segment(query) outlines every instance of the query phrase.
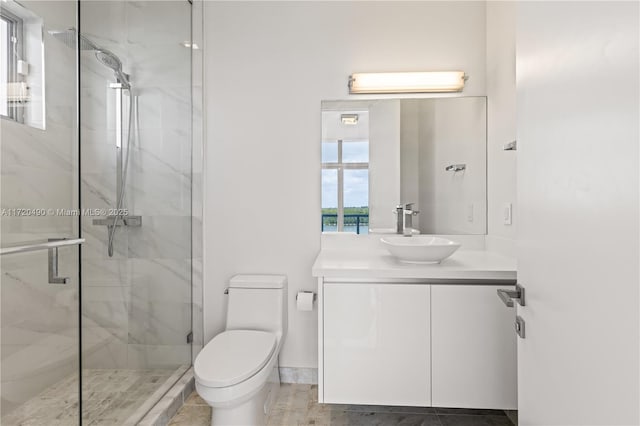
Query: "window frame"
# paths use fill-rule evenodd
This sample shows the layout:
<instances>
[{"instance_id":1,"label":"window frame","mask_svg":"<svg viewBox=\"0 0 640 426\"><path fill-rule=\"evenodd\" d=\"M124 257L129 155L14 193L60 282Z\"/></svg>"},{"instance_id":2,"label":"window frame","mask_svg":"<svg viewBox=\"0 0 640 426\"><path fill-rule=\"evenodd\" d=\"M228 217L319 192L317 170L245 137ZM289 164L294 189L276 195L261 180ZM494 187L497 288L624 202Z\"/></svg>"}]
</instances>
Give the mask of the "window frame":
<instances>
[{"instance_id":1,"label":"window frame","mask_svg":"<svg viewBox=\"0 0 640 426\"><path fill-rule=\"evenodd\" d=\"M321 142L337 142L337 162L323 162L321 169L324 170L337 170L337 194L338 198L337 203L337 232L344 232L344 169L359 170L369 170L369 162L343 162L343 143L345 143L345 139L338 139L336 140L324 140ZM348 139L346 143L355 142L369 142L369 139Z\"/></svg>"},{"instance_id":2,"label":"window frame","mask_svg":"<svg viewBox=\"0 0 640 426\"><path fill-rule=\"evenodd\" d=\"M23 38L24 40L23 23L23 19L3 8L0 11L0 18L7 23L9 36L6 41L7 43L7 83L18 82L22 81L18 72L18 62L24 55ZM22 122L23 109L15 102L9 102L7 97L7 115L0 114L1 117L20 122Z\"/></svg>"}]
</instances>

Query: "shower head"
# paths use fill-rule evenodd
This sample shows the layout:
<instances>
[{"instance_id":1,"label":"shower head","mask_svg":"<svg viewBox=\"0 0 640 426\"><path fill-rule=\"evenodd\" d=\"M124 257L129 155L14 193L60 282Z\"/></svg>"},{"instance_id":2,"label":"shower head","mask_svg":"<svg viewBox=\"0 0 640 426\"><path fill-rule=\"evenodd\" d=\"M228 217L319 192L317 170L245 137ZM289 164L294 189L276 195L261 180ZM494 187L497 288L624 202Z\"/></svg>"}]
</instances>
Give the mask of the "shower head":
<instances>
[{"instance_id":1,"label":"shower head","mask_svg":"<svg viewBox=\"0 0 640 426\"><path fill-rule=\"evenodd\" d=\"M122 67L121 61L112 53L106 50L98 50L95 55L98 60L104 65L110 68L115 72L121 71Z\"/></svg>"},{"instance_id":2,"label":"shower head","mask_svg":"<svg viewBox=\"0 0 640 426\"><path fill-rule=\"evenodd\" d=\"M122 63L116 55L108 50L97 45L83 35L81 34L77 34L76 28L70 28L66 30L52 30L48 31L53 37L62 42L69 48L76 48L76 40L77 38L80 50L89 50L96 51L96 57L101 63L114 71L117 80L129 87L129 76L122 71Z\"/></svg>"},{"instance_id":3,"label":"shower head","mask_svg":"<svg viewBox=\"0 0 640 426\"><path fill-rule=\"evenodd\" d=\"M74 49L76 46L76 39L77 33L75 28L71 28L64 30L49 30L48 33L52 36L58 40L62 42L68 47ZM79 45L80 50L100 50L100 48L84 36L81 33L78 37Z\"/></svg>"},{"instance_id":4,"label":"shower head","mask_svg":"<svg viewBox=\"0 0 640 426\"><path fill-rule=\"evenodd\" d=\"M122 63L116 55L109 51L105 49L98 49L95 54L96 58L104 65L113 70L119 82L125 84L129 87L129 81L128 76L122 70Z\"/></svg>"}]
</instances>

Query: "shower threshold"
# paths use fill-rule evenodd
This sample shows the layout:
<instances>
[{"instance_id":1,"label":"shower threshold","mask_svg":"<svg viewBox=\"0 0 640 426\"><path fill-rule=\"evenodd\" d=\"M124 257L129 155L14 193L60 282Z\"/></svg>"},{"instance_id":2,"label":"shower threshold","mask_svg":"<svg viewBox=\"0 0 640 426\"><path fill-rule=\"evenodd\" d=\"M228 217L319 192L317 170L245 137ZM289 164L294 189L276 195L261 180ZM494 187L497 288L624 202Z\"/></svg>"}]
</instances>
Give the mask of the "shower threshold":
<instances>
[{"instance_id":1,"label":"shower threshold","mask_svg":"<svg viewBox=\"0 0 640 426\"><path fill-rule=\"evenodd\" d=\"M86 426L111 425L136 425L144 416L162 397L184 373L190 367L186 365L173 369L83 369L83 404L82 423ZM0 424L12 425L55 426L69 426L78 423L78 376L74 374L63 379L2 417Z\"/></svg>"}]
</instances>

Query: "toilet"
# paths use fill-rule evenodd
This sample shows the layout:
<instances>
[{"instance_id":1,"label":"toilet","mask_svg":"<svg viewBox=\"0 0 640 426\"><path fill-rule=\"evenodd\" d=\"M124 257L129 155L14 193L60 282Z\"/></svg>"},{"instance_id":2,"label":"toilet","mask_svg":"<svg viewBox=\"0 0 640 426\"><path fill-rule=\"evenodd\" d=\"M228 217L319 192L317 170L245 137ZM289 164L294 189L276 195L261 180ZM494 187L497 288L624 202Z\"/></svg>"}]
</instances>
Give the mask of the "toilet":
<instances>
[{"instance_id":1,"label":"toilet","mask_svg":"<svg viewBox=\"0 0 640 426\"><path fill-rule=\"evenodd\" d=\"M276 398L280 384L278 370L278 356L287 333L287 277L280 275L236 275L229 282L225 331L214 337L198 354L194 363L194 374L197 393L212 407L212 425L218 426L231 425L251 426L256 425L265 425L270 410Z\"/></svg>"}]
</instances>

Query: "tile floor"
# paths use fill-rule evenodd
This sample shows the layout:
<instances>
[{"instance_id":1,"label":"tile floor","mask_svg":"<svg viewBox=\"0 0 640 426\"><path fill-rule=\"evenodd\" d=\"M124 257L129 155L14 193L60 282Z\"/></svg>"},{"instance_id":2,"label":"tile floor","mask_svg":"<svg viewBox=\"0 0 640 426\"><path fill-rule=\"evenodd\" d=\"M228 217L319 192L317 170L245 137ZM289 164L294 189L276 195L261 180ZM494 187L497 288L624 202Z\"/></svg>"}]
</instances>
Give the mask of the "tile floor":
<instances>
[{"instance_id":1,"label":"tile floor","mask_svg":"<svg viewBox=\"0 0 640 426\"><path fill-rule=\"evenodd\" d=\"M479 410L409 407L360 406L356 405L326 405L317 403L317 385L283 384L275 405L268 421L268 426L327 425L344 425L389 426L393 425L450 426L511 426L517 423L511 421L503 410ZM170 422L168 426L210 426L211 408L194 392Z\"/></svg>"},{"instance_id":2,"label":"tile floor","mask_svg":"<svg viewBox=\"0 0 640 426\"><path fill-rule=\"evenodd\" d=\"M174 374L175 370L154 369L150 370L137 370L93 369L83 371L83 424L88 426L109 425L113 426L126 424L132 414L158 389ZM0 422L4 426L66 426L78 424L78 377L73 375L55 384L3 417Z\"/></svg>"}]
</instances>

